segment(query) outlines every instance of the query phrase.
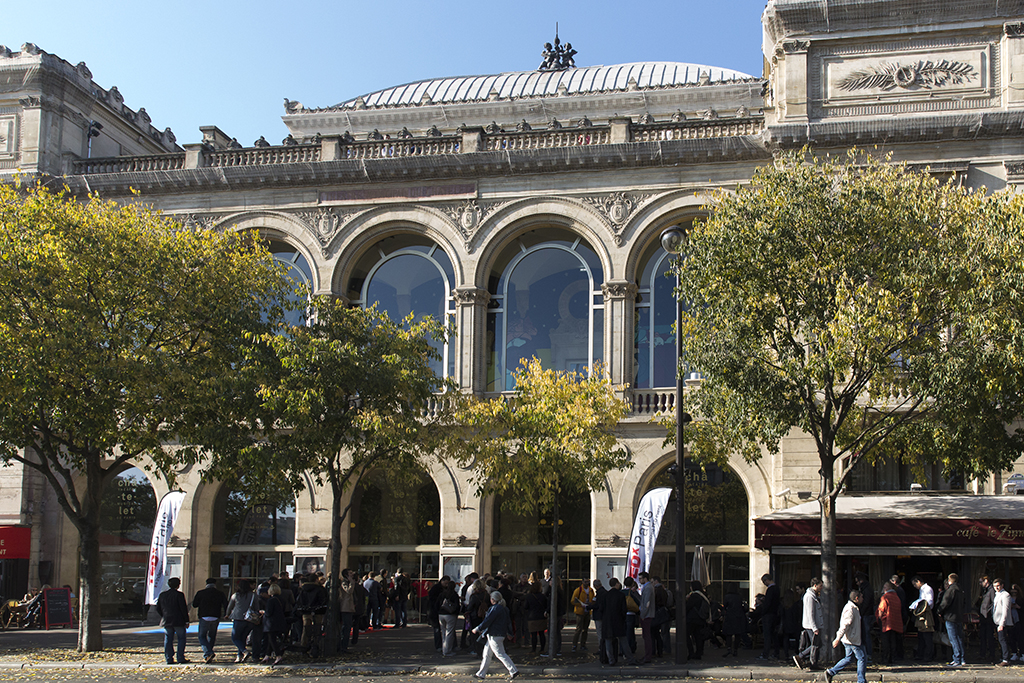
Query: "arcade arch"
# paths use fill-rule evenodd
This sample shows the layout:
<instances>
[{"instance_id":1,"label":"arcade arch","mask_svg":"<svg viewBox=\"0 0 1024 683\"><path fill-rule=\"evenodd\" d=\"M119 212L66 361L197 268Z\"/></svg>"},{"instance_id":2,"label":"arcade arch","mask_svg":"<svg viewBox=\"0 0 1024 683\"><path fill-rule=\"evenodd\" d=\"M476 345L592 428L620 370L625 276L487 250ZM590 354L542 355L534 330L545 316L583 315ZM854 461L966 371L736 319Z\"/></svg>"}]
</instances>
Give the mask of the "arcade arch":
<instances>
[{"instance_id":1,"label":"arcade arch","mask_svg":"<svg viewBox=\"0 0 1024 683\"><path fill-rule=\"evenodd\" d=\"M711 581L711 593L719 602L728 591L746 595L750 578L750 505L745 483L729 465L701 464L686 457L684 464L685 476L686 574L689 578L694 548L699 545L704 549ZM653 489L666 487L673 489L657 541L650 572L660 576L669 584L674 584L675 571L676 511L675 481L669 469L674 463L674 456L666 456L650 469L634 504L634 512L643 494Z\"/></svg>"},{"instance_id":2,"label":"arcade arch","mask_svg":"<svg viewBox=\"0 0 1024 683\"><path fill-rule=\"evenodd\" d=\"M102 566L101 611L104 618L144 618L148 608L144 605L147 563L158 503L156 492L146 473L139 467L129 466L110 478L101 498L100 527L100 557Z\"/></svg>"}]
</instances>

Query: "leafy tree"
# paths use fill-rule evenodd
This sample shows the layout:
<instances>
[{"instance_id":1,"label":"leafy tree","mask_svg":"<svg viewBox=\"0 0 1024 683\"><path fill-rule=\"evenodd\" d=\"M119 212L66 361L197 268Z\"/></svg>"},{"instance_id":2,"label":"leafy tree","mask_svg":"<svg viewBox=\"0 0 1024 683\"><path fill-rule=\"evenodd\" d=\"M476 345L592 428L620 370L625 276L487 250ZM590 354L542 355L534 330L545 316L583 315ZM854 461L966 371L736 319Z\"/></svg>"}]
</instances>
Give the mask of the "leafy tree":
<instances>
[{"instance_id":1,"label":"leafy tree","mask_svg":"<svg viewBox=\"0 0 1024 683\"><path fill-rule=\"evenodd\" d=\"M235 235L185 230L139 206L120 206L94 199L83 203L36 186L24 191L0 185L0 458L38 471L51 486L62 509L80 534L80 651L102 649L99 600L101 581L99 538L104 488L126 464L148 454L157 469L171 480L174 465L197 457L195 448L169 446L186 432L196 407L218 391L239 348L242 330L259 328L282 289L281 275L266 250Z\"/></svg>"},{"instance_id":2,"label":"leafy tree","mask_svg":"<svg viewBox=\"0 0 1024 683\"><path fill-rule=\"evenodd\" d=\"M559 496L568 486L593 491L603 490L607 472L633 467L628 452L618 446L614 430L629 408L616 394L599 365L589 374L543 369L540 360L522 360L522 367L517 370L514 394L508 399L501 397L486 401L469 400L459 408L457 419L465 430L465 444L455 457L473 465L473 476L480 495L500 495L503 505L513 513L530 514L540 507L552 507L552 575L558 577L557 555L558 543ZM557 586L552 582L549 630L554 634L556 621ZM554 654L553 638L550 643L550 653Z\"/></svg>"},{"instance_id":3,"label":"leafy tree","mask_svg":"<svg viewBox=\"0 0 1024 683\"><path fill-rule=\"evenodd\" d=\"M797 428L813 438L820 463L821 557L828 625L834 628L836 611L836 500L856 463L898 453L908 462L941 462L946 476L984 477L987 472L1005 468L1021 453L1023 433L1005 428L1021 412L1019 358L1021 333L1005 319L1007 302L1022 291L1019 260L1022 243L1019 201L1006 197L991 198L852 151L845 159L819 159L793 152L755 173L751 186L715 196L710 217L693 227L681 272L680 296L691 303L682 322L685 362L702 372L702 383L688 398L697 421L691 447L697 457L722 462L734 451L753 461L766 451L777 454L781 437Z\"/></svg>"},{"instance_id":4,"label":"leafy tree","mask_svg":"<svg viewBox=\"0 0 1024 683\"><path fill-rule=\"evenodd\" d=\"M434 374L429 364L440 357L433 343L447 332L435 319L393 321L377 308L353 308L327 294L310 299L308 323L255 337L248 360L239 370L240 381L256 384L257 405L241 402L238 425L221 431L225 439L214 451L209 475L227 479L246 474L241 484L257 485L271 481L293 492L301 490L306 474L319 485L328 484L332 498L329 566L335 578L331 583L331 606L325 619L325 651L332 654L337 648L342 527L351 507L341 505L345 492L374 468L384 468L391 479L413 478L423 469L425 459L435 451L443 432L437 428L440 403L435 394L452 387ZM246 420L247 409L254 417Z\"/></svg>"}]
</instances>

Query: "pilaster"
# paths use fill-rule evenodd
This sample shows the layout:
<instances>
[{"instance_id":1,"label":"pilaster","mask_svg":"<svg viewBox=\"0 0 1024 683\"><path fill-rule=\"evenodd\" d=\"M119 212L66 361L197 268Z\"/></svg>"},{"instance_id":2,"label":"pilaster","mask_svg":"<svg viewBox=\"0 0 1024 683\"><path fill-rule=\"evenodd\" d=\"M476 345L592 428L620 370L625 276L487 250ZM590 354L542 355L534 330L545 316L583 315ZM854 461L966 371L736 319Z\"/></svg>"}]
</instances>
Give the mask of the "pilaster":
<instances>
[{"instance_id":1,"label":"pilaster","mask_svg":"<svg viewBox=\"0 0 1024 683\"><path fill-rule=\"evenodd\" d=\"M1004 104L1007 108L1015 108L1024 106L1024 22L1004 23L1002 43L1003 62Z\"/></svg>"},{"instance_id":2,"label":"pilaster","mask_svg":"<svg viewBox=\"0 0 1024 683\"><path fill-rule=\"evenodd\" d=\"M605 337L604 342L606 367L613 384L622 386L632 382L634 374L633 361L634 329L633 325L637 284L626 280L610 280L602 285L605 309Z\"/></svg>"},{"instance_id":3,"label":"pilaster","mask_svg":"<svg viewBox=\"0 0 1024 683\"><path fill-rule=\"evenodd\" d=\"M451 349L457 359L455 379L463 390L481 393L485 389L486 371L486 353L483 347L486 341L486 315L490 294L484 289L471 286L457 287L453 295L457 306L457 334Z\"/></svg>"}]
</instances>

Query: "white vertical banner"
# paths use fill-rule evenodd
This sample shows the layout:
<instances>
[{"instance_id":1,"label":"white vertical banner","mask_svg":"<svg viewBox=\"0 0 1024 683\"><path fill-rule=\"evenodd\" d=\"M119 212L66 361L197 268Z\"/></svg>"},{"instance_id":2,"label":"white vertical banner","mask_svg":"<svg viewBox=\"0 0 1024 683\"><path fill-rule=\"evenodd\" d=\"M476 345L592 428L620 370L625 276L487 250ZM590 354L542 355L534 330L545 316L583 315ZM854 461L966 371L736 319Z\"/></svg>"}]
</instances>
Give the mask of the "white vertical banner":
<instances>
[{"instance_id":1,"label":"white vertical banner","mask_svg":"<svg viewBox=\"0 0 1024 683\"><path fill-rule=\"evenodd\" d=\"M186 494L182 491L171 491L161 499L152 538L148 564L146 584L146 604L151 605L156 604L159 593L164 589L166 580L167 562L167 547L181 506Z\"/></svg>"},{"instance_id":2,"label":"white vertical banner","mask_svg":"<svg viewBox=\"0 0 1024 683\"><path fill-rule=\"evenodd\" d=\"M658 488L647 492L641 499L630 540L627 560L626 575L635 578L642 571L648 571L667 504L672 492L672 488Z\"/></svg>"}]
</instances>

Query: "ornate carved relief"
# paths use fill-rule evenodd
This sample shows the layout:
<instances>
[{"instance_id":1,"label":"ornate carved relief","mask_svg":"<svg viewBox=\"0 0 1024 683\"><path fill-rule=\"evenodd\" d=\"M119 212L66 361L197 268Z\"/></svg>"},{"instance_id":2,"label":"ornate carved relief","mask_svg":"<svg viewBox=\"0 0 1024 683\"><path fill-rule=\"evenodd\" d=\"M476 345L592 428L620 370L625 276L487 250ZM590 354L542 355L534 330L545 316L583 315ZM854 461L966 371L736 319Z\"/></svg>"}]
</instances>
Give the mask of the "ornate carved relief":
<instances>
[{"instance_id":1,"label":"ornate carved relief","mask_svg":"<svg viewBox=\"0 0 1024 683\"><path fill-rule=\"evenodd\" d=\"M486 289L476 288L455 289L452 295L455 302L459 305L486 305L490 300L490 294Z\"/></svg>"},{"instance_id":2,"label":"ornate carved relief","mask_svg":"<svg viewBox=\"0 0 1024 683\"><path fill-rule=\"evenodd\" d=\"M298 212L298 214L312 234L316 236L320 244L324 257L329 254L329 245L343 224L351 218L351 214L343 214L331 209L322 208L312 211Z\"/></svg>"},{"instance_id":3,"label":"ornate carved relief","mask_svg":"<svg viewBox=\"0 0 1024 683\"><path fill-rule=\"evenodd\" d=\"M628 281L614 281L602 284L602 292L605 297L611 299L630 299L635 297L638 289L636 284Z\"/></svg>"},{"instance_id":4,"label":"ornate carved relief","mask_svg":"<svg viewBox=\"0 0 1024 683\"><path fill-rule=\"evenodd\" d=\"M203 230L211 230L216 227L218 220L216 216L209 214L199 214L192 213L172 216L181 225L183 229L190 231Z\"/></svg>"},{"instance_id":5,"label":"ornate carved relief","mask_svg":"<svg viewBox=\"0 0 1024 683\"><path fill-rule=\"evenodd\" d=\"M440 207L453 221L459 228L467 243L469 242L484 219L507 202L493 203L482 203L475 200L467 200L460 203L447 205Z\"/></svg>"},{"instance_id":6,"label":"ornate carved relief","mask_svg":"<svg viewBox=\"0 0 1024 683\"><path fill-rule=\"evenodd\" d=\"M1015 161L1005 161L1004 166L1007 177L1007 180L1019 181L1024 180L1024 160L1019 160Z\"/></svg>"},{"instance_id":7,"label":"ornate carved relief","mask_svg":"<svg viewBox=\"0 0 1024 683\"><path fill-rule=\"evenodd\" d=\"M793 54L801 52L805 52L809 49L810 43L809 41L804 41L792 39L783 41L776 49L776 54Z\"/></svg>"},{"instance_id":8,"label":"ornate carved relief","mask_svg":"<svg viewBox=\"0 0 1024 683\"><path fill-rule=\"evenodd\" d=\"M598 208L614 232L614 237L617 247L622 245L621 231L638 206L652 196L651 194L637 194L622 192L617 192L601 197L584 197L582 200Z\"/></svg>"},{"instance_id":9,"label":"ornate carved relief","mask_svg":"<svg viewBox=\"0 0 1024 683\"><path fill-rule=\"evenodd\" d=\"M1009 23L1004 25L1004 31L1006 36L1011 37L1020 37L1024 36L1024 22L1018 22L1016 23Z\"/></svg>"},{"instance_id":10,"label":"ornate carved relief","mask_svg":"<svg viewBox=\"0 0 1024 683\"><path fill-rule=\"evenodd\" d=\"M19 99L19 104L24 107L37 107L41 106L41 98L31 95L26 97Z\"/></svg>"},{"instance_id":11,"label":"ornate carved relief","mask_svg":"<svg viewBox=\"0 0 1024 683\"><path fill-rule=\"evenodd\" d=\"M943 60L936 62L929 60L921 60L911 64L903 64L896 62L852 72L837 82L837 86L840 90L851 91L866 89L878 89L888 92L898 87L904 89L914 89L921 88L929 90L946 86L969 83L977 78L979 74L973 65L958 61Z\"/></svg>"}]
</instances>

